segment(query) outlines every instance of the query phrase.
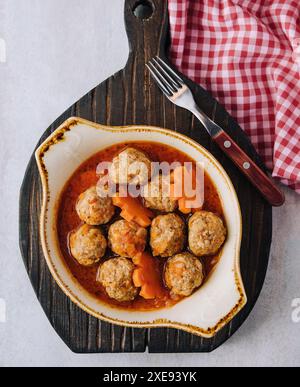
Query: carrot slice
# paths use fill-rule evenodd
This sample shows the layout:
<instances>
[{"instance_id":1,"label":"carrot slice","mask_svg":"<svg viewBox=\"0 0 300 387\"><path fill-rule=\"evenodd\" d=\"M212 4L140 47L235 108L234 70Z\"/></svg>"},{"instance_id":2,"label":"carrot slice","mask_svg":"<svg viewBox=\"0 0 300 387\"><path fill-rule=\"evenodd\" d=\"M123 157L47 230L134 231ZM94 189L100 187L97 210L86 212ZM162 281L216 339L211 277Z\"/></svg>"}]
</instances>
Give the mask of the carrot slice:
<instances>
[{"instance_id":1,"label":"carrot slice","mask_svg":"<svg viewBox=\"0 0 300 387\"><path fill-rule=\"evenodd\" d=\"M123 197L117 196L113 198L113 204L121 208L122 210L121 215L125 220L130 221L134 221L142 227L147 227L151 225L151 220L155 215L148 209L144 207L138 198L133 198L129 196Z\"/></svg>"},{"instance_id":2,"label":"carrot slice","mask_svg":"<svg viewBox=\"0 0 300 387\"><path fill-rule=\"evenodd\" d=\"M133 275L133 281L135 286L138 287L142 287L144 283L143 272L143 271L140 267L139 269L135 269Z\"/></svg>"},{"instance_id":3,"label":"carrot slice","mask_svg":"<svg viewBox=\"0 0 300 387\"><path fill-rule=\"evenodd\" d=\"M138 253L133 259L134 264L138 267L134 271L133 276L133 280L135 287L141 287L140 296L146 299L162 298L165 293L161 283L159 266L159 262L153 257L149 253L143 252L145 253Z\"/></svg>"},{"instance_id":4,"label":"carrot slice","mask_svg":"<svg viewBox=\"0 0 300 387\"><path fill-rule=\"evenodd\" d=\"M125 210L122 210L121 214L120 214L122 218L123 218L127 221L130 222L134 221L134 215L132 215L127 209L123 209Z\"/></svg>"},{"instance_id":5,"label":"carrot slice","mask_svg":"<svg viewBox=\"0 0 300 387\"><path fill-rule=\"evenodd\" d=\"M184 166L179 166L181 167L176 168L173 174L173 182L170 188L170 197L175 200L177 200L180 212L185 214L189 214L193 211L198 210L202 208L202 197L195 203L197 196L191 197L194 193L192 189L196 187L197 180L196 182L197 177L195 169L189 170ZM182 196L178 197L178 194L176 194L176 188L178 192L177 184L181 184L181 192ZM194 201L193 209L188 207L187 202L190 202Z\"/></svg>"},{"instance_id":6,"label":"carrot slice","mask_svg":"<svg viewBox=\"0 0 300 387\"><path fill-rule=\"evenodd\" d=\"M184 214L190 214L192 210L192 209L187 207L186 203L186 199L185 197L178 199L179 211L182 212Z\"/></svg>"}]
</instances>

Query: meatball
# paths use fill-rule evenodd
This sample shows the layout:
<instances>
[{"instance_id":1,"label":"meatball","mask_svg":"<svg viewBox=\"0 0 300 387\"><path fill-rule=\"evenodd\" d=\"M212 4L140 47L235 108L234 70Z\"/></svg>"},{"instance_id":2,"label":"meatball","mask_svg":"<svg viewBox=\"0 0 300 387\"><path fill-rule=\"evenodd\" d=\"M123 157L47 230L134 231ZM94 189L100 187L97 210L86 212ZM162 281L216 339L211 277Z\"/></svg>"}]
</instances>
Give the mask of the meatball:
<instances>
[{"instance_id":1,"label":"meatball","mask_svg":"<svg viewBox=\"0 0 300 387\"><path fill-rule=\"evenodd\" d=\"M174 212L178 206L177 200L171 199L170 196L170 176L164 176L160 175L159 177L155 179L148 183L144 190L144 194L145 206L152 209L157 210L164 212Z\"/></svg>"},{"instance_id":2,"label":"meatball","mask_svg":"<svg viewBox=\"0 0 300 387\"><path fill-rule=\"evenodd\" d=\"M167 286L170 290L172 294L187 297L191 295L195 289L201 286L203 282L204 278L204 273L203 266L199 259L189 253L183 253L174 256L168 260L165 268L165 282Z\"/></svg>"},{"instance_id":3,"label":"meatball","mask_svg":"<svg viewBox=\"0 0 300 387\"><path fill-rule=\"evenodd\" d=\"M129 222L125 220L121 220L114 223L109 229L108 237L109 241L109 245L113 252L121 256L132 258L138 253L144 251L146 246L147 240L147 230L133 222Z\"/></svg>"},{"instance_id":4,"label":"meatball","mask_svg":"<svg viewBox=\"0 0 300 387\"><path fill-rule=\"evenodd\" d=\"M99 262L101 258L105 255L107 244L106 240L99 228L95 227L85 224L76 231L71 234L69 240L69 244L72 255L81 265L86 266L90 266L95 264Z\"/></svg>"},{"instance_id":5,"label":"meatball","mask_svg":"<svg viewBox=\"0 0 300 387\"><path fill-rule=\"evenodd\" d=\"M210 255L217 253L220 248L223 244L226 238L226 229L221 218L213 213L205 211L199 211L192 216L189 221L189 247L192 252L197 256Z\"/></svg>"},{"instance_id":6,"label":"meatball","mask_svg":"<svg viewBox=\"0 0 300 387\"><path fill-rule=\"evenodd\" d=\"M150 243L152 250L154 256L169 257L182 251L184 247L185 241L185 223L179 215L175 214L168 214L166 215L161 215L155 218L152 222L151 228Z\"/></svg>"},{"instance_id":7,"label":"meatball","mask_svg":"<svg viewBox=\"0 0 300 387\"><path fill-rule=\"evenodd\" d=\"M133 263L129 260L124 257L120 257L111 259L105 262L100 266L98 274L98 280L105 289L109 297L116 300L120 302L130 301L134 299L138 294L139 289L134 286L132 277L135 267Z\"/></svg>"},{"instance_id":8,"label":"meatball","mask_svg":"<svg viewBox=\"0 0 300 387\"><path fill-rule=\"evenodd\" d=\"M147 155L141 151L134 148L129 147L123 151L116 157L113 160L109 173L110 178L113 183L118 184L130 184L143 185L147 183L151 176L151 161Z\"/></svg>"},{"instance_id":9,"label":"meatball","mask_svg":"<svg viewBox=\"0 0 300 387\"><path fill-rule=\"evenodd\" d=\"M97 194L97 190L95 186L93 186L80 195L76 205L76 210L78 215L81 220L90 225L100 225L108 223L114 215L115 211L115 208L110 197L101 197Z\"/></svg>"}]
</instances>

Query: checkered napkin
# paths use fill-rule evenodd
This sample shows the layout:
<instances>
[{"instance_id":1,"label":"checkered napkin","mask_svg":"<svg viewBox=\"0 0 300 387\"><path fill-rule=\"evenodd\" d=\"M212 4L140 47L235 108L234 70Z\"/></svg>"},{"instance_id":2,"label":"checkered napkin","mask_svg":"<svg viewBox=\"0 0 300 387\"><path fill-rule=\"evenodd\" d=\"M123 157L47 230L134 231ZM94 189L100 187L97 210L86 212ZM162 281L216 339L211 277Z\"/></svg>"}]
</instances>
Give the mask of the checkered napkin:
<instances>
[{"instance_id":1,"label":"checkered napkin","mask_svg":"<svg viewBox=\"0 0 300 387\"><path fill-rule=\"evenodd\" d=\"M218 101L225 106L229 113L233 116L248 135L269 169L273 171L273 175L300 194L300 0L169 0L169 7L172 39L171 52L171 59L181 72L211 92Z\"/></svg>"}]
</instances>

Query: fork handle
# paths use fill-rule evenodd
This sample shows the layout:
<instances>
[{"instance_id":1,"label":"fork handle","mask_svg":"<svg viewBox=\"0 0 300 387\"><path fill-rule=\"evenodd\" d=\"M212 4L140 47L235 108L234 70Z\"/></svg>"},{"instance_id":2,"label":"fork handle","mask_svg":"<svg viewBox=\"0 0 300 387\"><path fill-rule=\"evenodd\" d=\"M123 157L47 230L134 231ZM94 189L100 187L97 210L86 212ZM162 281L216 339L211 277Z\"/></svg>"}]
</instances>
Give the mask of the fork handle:
<instances>
[{"instance_id":1,"label":"fork handle","mask_svg":"<svg viewBox=\"0 0 300 387\"><path fill-rule=\"evenodd\" d=\"M224 130L222 130L212 138L219 146L223 151L235 164L241 171L250 181L261 193L266 200L273 206L281 206L285 202L285 198L283 194L276 186L272 179L267 176L254 162L232 139Z\"/></svg>"}]
</instances>

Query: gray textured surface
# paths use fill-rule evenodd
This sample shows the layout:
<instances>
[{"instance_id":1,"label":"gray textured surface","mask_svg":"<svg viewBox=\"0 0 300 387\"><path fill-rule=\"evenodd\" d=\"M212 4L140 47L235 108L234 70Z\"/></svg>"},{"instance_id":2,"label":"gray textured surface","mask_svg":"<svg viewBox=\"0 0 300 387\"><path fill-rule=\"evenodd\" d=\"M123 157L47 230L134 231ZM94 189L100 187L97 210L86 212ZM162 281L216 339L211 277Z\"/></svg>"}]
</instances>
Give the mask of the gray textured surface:
<instances>
[{"instance_id":1,"label":"gray textured surface","mask_svg":"<svg viewBox=\"0 0 300 387\"><path fill-rule=\"evenodd\" d=\"M142 365L165 366L267 366L300 366L300 324L292 321L292 301L300 296L300 223L299 219L300 198L295 194L286 190L287 202L284 207L274 210L274 233L270 265L262 295L250 317L238 332L224 345L212 354L136 355L73 355L52 329L40 307L29 282L21 258L18 246L18 193L28 159L38 139L47 126L70 105L87 91L114 72L124 66L127 57L128 47L123 22L123 0L25 0L0 0L0 38L5 40L7 48L7 63L0 63L0 128L1 132L0 155L1 185L0 183L0 306L6 301L6 323L0 322L0 366L135 366Z\"/></svg>"}]
</instances>

